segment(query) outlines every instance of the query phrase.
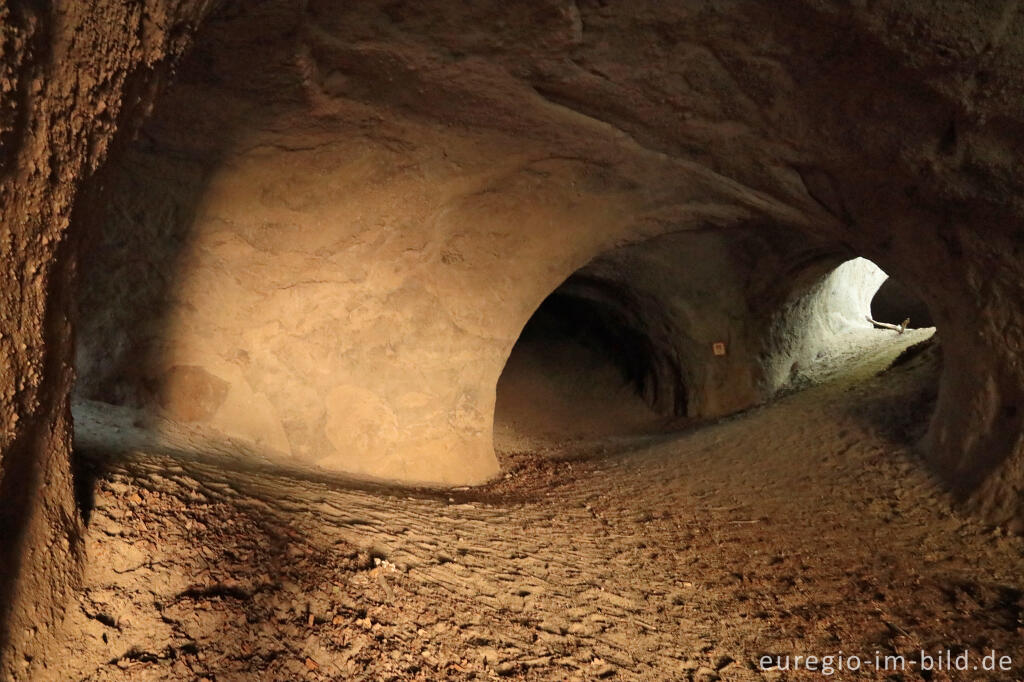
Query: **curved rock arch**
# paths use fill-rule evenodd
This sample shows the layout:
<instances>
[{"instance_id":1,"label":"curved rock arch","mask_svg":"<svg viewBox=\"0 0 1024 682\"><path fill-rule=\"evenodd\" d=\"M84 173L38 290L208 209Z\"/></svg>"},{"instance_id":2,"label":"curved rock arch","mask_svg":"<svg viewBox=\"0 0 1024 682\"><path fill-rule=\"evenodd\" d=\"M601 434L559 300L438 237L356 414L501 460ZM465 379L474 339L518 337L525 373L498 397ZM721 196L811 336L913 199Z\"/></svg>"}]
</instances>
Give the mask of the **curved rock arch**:
<instances>
[{"instance_id":1,"label":"curved rock arch","mask_svg":"<svg viewBox=\"0 0 1024 682\"><path fill-rule=\"evenodd\" d=\"M543 332L525 326L520 340L527 345L513 363L511 356L502 377L519 412L529 401L517 394L533 386L545 394L571 388L565 381L586 383L586 363L596 361L586 345L605 345L604 354L653 411L666 419L685 417L700 419L720 417L760 403L818 373L814 367L849 343L864 343L847 335L855 329L869 330L870 300L887 275L866 259L852 259L841 245L823 243L785 226L742 222L724 228L680 230L619 246L602 253L564 280L543 302L533 316L542 315L562 364L575 362L562 346L567 343L581 349L579 372L554 364L550 369L564 385L548 383L537 372L545 362ZM581 339L560 329L549 318L559 316L583 329ZM619 338L604 344L609 331L611 336L629 336L632 348L623 348ZM575 412L568 403L560 405L556 399L551 408ZM525 373L522 382L505 375L505 371ZM581 392L576 398L590 400L598 397ZM612 405L595 403L595 409L612 409ZM610 384L603 389L619 391Z\"/></svg>"}]
</instances>

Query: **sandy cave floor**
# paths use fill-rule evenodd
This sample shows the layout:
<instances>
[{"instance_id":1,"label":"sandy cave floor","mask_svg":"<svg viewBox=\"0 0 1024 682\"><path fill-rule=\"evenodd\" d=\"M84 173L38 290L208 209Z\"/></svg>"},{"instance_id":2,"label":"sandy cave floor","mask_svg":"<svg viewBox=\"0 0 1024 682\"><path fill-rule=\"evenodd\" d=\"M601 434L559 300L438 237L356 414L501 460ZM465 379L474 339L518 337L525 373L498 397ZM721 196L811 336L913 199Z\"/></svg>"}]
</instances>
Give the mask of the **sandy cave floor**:
<instances>
[{"instance_id":1,"label":"sandy cave floor","mask_svg":"<svg viewBox=\"0 0 1024 682\"><path fill-rule=\"evenodd\" d=\"M971 649L975 663L991 648L1014 659L1013 673L886 671L839 672L831 679L1020 679L1024 674L1024 542L960 515L926 473L909 444L922 430L935 390L935 368L926 354L879 375L902 348L926 334L884 335L829 381L729 419L678 433L617 438L503 454L509 474L490 487L442 493L343 485L331 479L251 465L218 448L168 436L165 447L112 447L131 442L129 431L94 408L78 418L88 524L85 588L68 616L69 641L55 680L533 679L782 680L824 679L821 674L758 670L762 654L903 654L916 661L919 649Z\"/></svg>"}]
</instances>

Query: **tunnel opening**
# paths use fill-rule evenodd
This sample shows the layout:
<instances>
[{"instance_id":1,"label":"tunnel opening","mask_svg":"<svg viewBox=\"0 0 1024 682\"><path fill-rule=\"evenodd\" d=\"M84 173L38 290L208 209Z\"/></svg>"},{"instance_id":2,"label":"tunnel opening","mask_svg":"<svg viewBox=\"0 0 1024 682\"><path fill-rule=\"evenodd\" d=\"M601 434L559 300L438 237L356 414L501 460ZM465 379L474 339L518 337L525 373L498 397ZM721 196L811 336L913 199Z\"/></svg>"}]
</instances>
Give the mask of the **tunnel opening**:
<instances>
[{"instance_id":1,"label":"tunnel opening","mask_svg":"<svg viewBox=\"0 0 1024 682\"><path fill-rule=\"evenodd\" d=\"M686 414L686 390L680 366L651 339L634 290L621 283L579 273L568 278L541 303L524 327L515 344L498 381L495 414L496 447L515 437L555 440L633 433L653 428L671 418Z\"/></svg>"},{"instance_id":2,"label":"tunnel opening","mask_svg":"<svg viewBox=\"0 0 1024 682\"><path fill-rule=\"evenodd\" d=\"M912 288L900 279L890 276L881 285L871 300L871 315L875 320L891 324L900 324L905 320L909 320L907 328L925 328L934 327L935 323L928 305L916 294Z\"/></svg>"},{"instance_id":3,"label":"tunnel opening","mask_svg":"<svg viewBox=\"0 0 1024 682\"><path fill-rule=\"evenodd\" d=\"M783 299L780 304L767 304L765 310L771 317L761 349L761 363L764 369L765 393L770 395L776 392L791 392L828 379L871 348L887 343L903 333L898 326L905 316L884 327L873 317L872 302L890 276L876 264L863 257L850 258L839 255L829 255L798 268L776 285Z\"/></svg>"},{"instance_id":4,"label":"tunnel opening","mask_svg":"<svg viewBox=\"0 0 1024 682\"><path fill-rule=\"evenodd\" d=\"M654 238L605 252L571 275L544 299L521 330L497 383L493 442L498 453L533 444L545 445L685 429L697 423L725 416L826 381L887 345L912 345L933 335L933 329L898 329L907 316L930 322L907 298L896 301L899 320L889 325L873 318L872 305L889 276L872 261L825 249L803 251L788 232L749 228L716 235L694 232Z\"/></svg>"}]
</instances>

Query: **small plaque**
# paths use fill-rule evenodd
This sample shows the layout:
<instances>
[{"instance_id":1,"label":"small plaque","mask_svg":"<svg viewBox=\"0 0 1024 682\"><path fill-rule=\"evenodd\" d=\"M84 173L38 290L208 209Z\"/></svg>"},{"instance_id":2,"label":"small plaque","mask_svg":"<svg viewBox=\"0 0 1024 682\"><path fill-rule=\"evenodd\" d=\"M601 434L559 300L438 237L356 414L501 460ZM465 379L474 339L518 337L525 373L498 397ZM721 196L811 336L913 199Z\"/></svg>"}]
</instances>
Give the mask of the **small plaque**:
<instances>
[{"instance_id":1,"label":"small plaque","mask_svg":"<svg viewBox=\"0 0 1024 682\"><path fill-rule=\"evenodd\" d=\"M712 351L715 356L726 356L726 343L719 341L712 344Z\"/></svg>"}]
</instances>

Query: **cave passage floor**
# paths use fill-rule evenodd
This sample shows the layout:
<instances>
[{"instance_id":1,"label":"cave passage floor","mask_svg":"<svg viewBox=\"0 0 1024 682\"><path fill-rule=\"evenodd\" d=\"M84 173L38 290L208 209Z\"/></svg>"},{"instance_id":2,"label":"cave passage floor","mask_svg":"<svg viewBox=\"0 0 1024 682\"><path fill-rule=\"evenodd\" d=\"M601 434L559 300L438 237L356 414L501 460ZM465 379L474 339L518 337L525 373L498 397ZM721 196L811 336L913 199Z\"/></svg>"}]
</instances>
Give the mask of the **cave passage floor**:
<instances>
[{"instance_id":1,"label":"cave passage floor","mask_svg":"<svg viewBox=\"0 0 1024 682\"><path fill-rule=\"evenodd\" d=\"M923 429L935 388L935 367L921 356L879 375L900 350L924 332L887 337L830 380L738 416L678 433L614 439L547 452L504 453L508 476L490 486L444 493L373 488L244 464L226 448L197 452L103 448L104 424L80 424L80 449L90 481L85 583L79 602L68 610L68 649L52 679L129 680L523 679L778 680L824 679L820 672L759 671L758 657L768 654L856 655L873 662L875 653L906 655L907 670L837 672L831 679L1020 679L1024 673L1024 542L962 515L929 476L910 445ZM1013 658L1014 672L919 672L913 664L922 650L971 649L973 666L991 649Z\"/></svg>"}]
</instances>

